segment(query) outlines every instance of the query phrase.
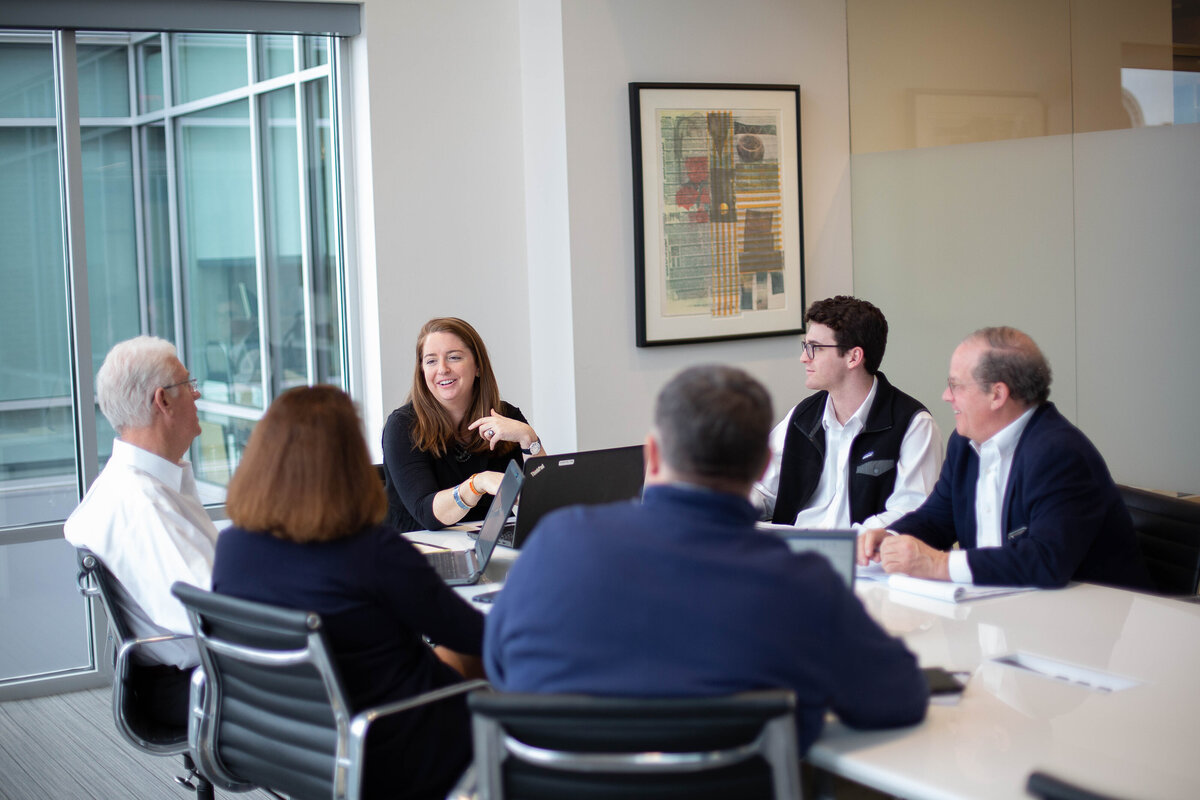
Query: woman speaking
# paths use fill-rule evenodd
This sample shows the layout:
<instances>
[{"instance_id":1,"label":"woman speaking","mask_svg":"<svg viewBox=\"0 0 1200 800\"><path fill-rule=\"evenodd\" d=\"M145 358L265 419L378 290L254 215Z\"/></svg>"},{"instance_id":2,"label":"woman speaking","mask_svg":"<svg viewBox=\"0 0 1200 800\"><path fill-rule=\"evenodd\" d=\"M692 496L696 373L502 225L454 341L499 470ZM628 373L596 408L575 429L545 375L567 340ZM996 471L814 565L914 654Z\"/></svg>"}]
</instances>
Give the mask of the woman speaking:
<instances>
[{"instance_id":1,"label":"woman speaking","mask_svg":"<svg viewBox=\"0 0 1200 800\"><path fill-rule=\"evenodd\" d=\"M392 412L384 427L382 443L388 504L387 523L402 531L439 529L459 522L483 519L509 460L542 453L541 442L518 408L501 400L498 387L483 340L470 324L458 318L435 318L423 325L417 340L413 384L406 404Z\"/></svg>"}]
</instances>

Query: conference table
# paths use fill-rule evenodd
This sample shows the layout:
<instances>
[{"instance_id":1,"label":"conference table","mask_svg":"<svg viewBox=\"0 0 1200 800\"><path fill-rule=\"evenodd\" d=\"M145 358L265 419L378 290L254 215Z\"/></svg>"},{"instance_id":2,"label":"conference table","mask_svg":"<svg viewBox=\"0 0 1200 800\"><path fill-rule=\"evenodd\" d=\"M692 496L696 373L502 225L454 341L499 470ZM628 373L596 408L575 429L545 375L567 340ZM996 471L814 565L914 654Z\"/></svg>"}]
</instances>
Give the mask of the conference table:
<instances>
[{"instance_id":1,"label":"conference table","mask_svg":"<svg viewBox=\"0 0 1200 800\"><path fill-rule=\"evenodd\" d=\"M859 731L830 717L824 732L806 756L812 764L847 779L899 797L929 800L1027 798L1026 777L1036 769L1100 794L1131 800L1200 798L1200 604L1088 584L951 603L892 589L885 582L858 580L855 590L871 616L893 635L902 637L924 667L938 666L969 676L963 693L945 704L936 699L922 724L892 731ZM457 590L466 597L498 588L518 553L497 547L481 584ZM464 532L417 533L410 539L461 547L472 543Z\"/></svg>"}]
</instances>

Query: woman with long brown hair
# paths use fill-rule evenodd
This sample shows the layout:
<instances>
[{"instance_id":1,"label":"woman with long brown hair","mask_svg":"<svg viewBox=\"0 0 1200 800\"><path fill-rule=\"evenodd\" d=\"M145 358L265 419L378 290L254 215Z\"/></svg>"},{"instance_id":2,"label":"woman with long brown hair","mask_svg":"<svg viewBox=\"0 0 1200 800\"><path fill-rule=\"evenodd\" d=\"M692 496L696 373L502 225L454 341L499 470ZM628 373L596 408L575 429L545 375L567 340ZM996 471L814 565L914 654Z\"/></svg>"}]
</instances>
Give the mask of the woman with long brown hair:
<instances>
[{"instance_id":1,"label":"woman with long brown hair","mask_svg":"<svg viewBox=\"0 0 1200 800\"><path fill-rule=\"evenodd\" d=\"M419 332L412 388L405 404L392 413L384 426L382 441L388 506L387 523L401 530L434 530L463 521L483 519L510 460L543 452L541 442L518 408L502 400L485 345L473 326L461 319L448 317L429 320Z\"/></svg>"},{"instance_id":2,"label":"woman with long brown hair","mask_svg":"<svg viewBox=\"0 0 1200 800\"><path fill-rule=\"evenodd\" d=\"M320 614L353 711L403 699L460 681L463 676L446 664L460 654L479 655L482 642L482 616L445 584L419 552L393 529L381 524L387 502L368 453L354 405L345 392L330 386L292 388L275 400L255 428L228 490L226 507L233 524L218 537L212 581L213 592ZM462 697L434 703L379 722L369 736L364 787L366 797L443 798L470 760L469 716ZM457 652L435 653L423 636Z\"/></svg>"}]
</instances>

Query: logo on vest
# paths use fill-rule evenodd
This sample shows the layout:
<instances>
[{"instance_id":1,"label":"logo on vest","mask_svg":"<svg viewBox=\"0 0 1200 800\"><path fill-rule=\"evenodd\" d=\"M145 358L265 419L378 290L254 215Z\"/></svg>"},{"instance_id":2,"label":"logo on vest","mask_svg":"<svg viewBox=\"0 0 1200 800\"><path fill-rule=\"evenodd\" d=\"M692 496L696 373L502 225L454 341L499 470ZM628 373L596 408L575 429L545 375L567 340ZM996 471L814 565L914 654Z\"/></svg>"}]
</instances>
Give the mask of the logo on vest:
<instances>
[{"instance_id":1,"label":"logo on vest","mask_svg":"<svg viewBox=\"0 0 1200 800\"><path fill-rule=\"evenodd\" d=\"M865 461L870 458L874 455L874 451L872 450L863 455L861 459L863 461Z\"/></svg>"}]
</instances>

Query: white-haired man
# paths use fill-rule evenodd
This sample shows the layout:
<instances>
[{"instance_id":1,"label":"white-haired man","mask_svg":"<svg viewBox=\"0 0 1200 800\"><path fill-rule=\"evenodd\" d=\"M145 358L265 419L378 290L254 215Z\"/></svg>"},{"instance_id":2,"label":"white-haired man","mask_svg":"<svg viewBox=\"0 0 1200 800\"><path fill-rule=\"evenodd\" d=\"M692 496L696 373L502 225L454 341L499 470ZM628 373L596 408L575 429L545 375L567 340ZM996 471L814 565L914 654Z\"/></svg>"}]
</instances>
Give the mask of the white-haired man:
<instances>
[{"instance_id":1,"label":"white-haired man","mask_svg":"<svg viewBox=\"0 0 1200 800\"><path fill-rule=\"evenodd\" d=\"M113 346L97 376L97 394L101 410L117 433L110 460L65 524L65 536L71 544L91 550L112 573L139 608L129 608L133 632L139 636L192 632L185 611L169 590L174 581L183 581L209 589L217 531L201 504L190 463L181 460L200 431L196 403L200 392L169 341L142 335ZM144 666L149 705L163 721L180 723L186 716L187 683L199 657L192 642L177 640L155 645L147 655L152 663Z\"/></svg>"}]
</instances>

